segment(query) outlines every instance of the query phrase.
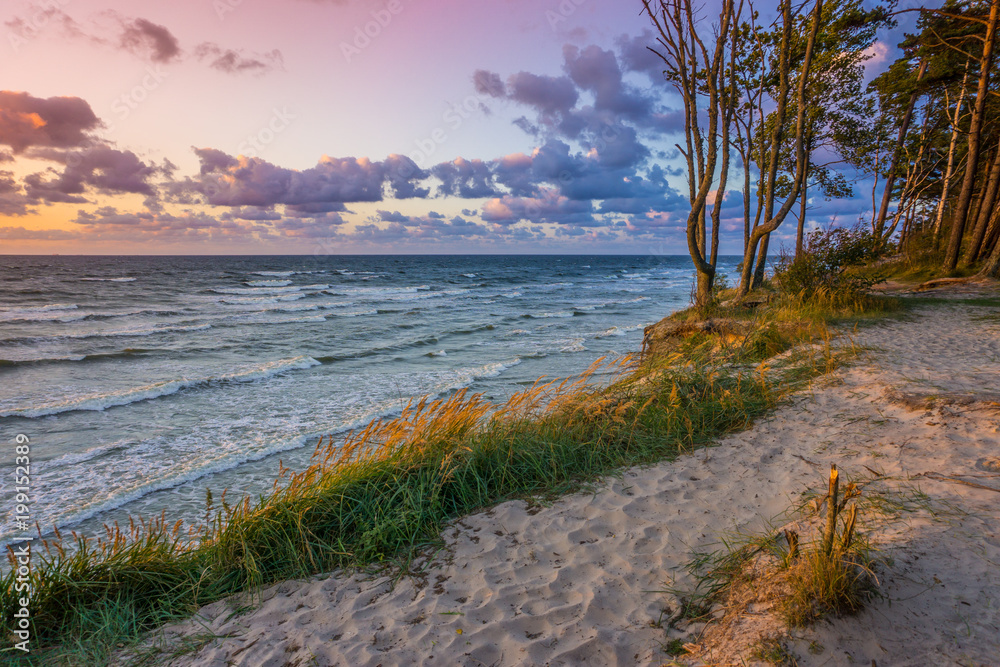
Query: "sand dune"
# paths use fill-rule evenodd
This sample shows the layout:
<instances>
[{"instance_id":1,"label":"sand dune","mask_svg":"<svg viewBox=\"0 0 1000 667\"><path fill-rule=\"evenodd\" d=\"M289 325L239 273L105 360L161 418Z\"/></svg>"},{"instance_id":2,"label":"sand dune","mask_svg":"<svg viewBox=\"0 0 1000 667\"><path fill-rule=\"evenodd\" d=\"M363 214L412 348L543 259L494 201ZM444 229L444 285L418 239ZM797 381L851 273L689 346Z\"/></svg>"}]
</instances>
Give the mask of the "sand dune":
<instances>
[{"instance_id":1,"label":"sand dune","mask_svg":"<svg viewBox=\"0 0 1000 667\"><path fill-rule=\"evenodd\" d=\"M778 626L768 610L752 612L735 637L703 630L702 624L673 629L658 626L677 609L677 599L662 590L692 584L683 568L694 551L717 548L720 536L733 531L759 531L810 488L819 489L831 462L849 476L869 475L864 466L885 473L885 488L917 487L929 496L928 505L885 524L875 537L895 559L880 575L886 596L858 616L822 621L813 629L796 631L788 646L802 665L996 665L1000 659L1000 423L996 394L1000 392L1000 309L955 304L929 307L904 320L890 321L852 334L857 344L874 347L859 363L817 383L750 429L672 462L623 472L592 493L573 494L542 508L511 501L456 522L445 531L446 549L413 566L418 575L399 578L340 573L276 585L261 592L258 605L234 614L243 601L223 601L202 609L195 619L166 628L149 641L163 648L162 665L660 665L672 662L662 647L675 637L698 645L698 653L679 659L686 664L752 664L749 645ZM184 644L198 649L171 657Z\"/></svg>"}]
</instances>

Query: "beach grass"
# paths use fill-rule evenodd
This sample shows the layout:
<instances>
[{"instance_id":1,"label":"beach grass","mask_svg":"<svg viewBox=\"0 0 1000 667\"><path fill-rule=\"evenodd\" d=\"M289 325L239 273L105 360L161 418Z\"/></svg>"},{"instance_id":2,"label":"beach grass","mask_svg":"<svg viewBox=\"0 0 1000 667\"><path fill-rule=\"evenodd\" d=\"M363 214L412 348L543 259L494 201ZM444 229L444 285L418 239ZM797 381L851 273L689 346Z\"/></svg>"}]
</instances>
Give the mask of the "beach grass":
<instances>
[{"instance_id":1,"label":"beach grass","mask_svg":"<svg viewBox=\"0 0 1000 667\"><path fill-rule=\"evenodd\" d=\"M0 579L0 611L6 629L0 660L10 664L98 664L148 630L222 598L280 581L339 569L383 565L404 569L408 561L440 543L441 528L457 518L513 498L548 498L584 487L624 467L654 463L705 445L724 433L744 429L788 395L842 363L844 355L833 347L826 320L862 320L892 309L893 301L869 297L847 304L789 296L758 309L719 308L716 315L752 321L752 328L740 341L696 335L638 361L630 358L598 362L579 378L558 382L540 381L498 406L465 389L440 398L411 402L398 417L377 420L343 440L321 439L308 469L298 472L282 469L270 493L257 498L206 498L207 525L188 529L164 515L107 527L102 539L57 536L35 551L31 577L31 655L12 649L16 636L10 634L18 601L13 568ZM809 351L772 364L768 360L802 342L812 342Z\"/></svg>"}]
</instances>

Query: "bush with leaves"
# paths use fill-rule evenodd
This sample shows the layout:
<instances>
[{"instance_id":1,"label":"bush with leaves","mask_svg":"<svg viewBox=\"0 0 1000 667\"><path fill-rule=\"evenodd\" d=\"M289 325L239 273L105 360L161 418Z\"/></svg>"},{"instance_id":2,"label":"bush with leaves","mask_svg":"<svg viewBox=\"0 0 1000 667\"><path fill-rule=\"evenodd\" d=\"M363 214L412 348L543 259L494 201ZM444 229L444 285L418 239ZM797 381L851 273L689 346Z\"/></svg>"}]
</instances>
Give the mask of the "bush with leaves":
<instances>
[{"instance_id":1,"label":"bush with leaves","mask_svg":"<svg viewBox=\"0 0 1000 667\"><path fill-rule=\"evenodd\" d=\"M885 277L865 268L882 254L879 250L877 240L871 232L863 228L857 227L852 229L838 228L814 231L808 237L804 251L797 259L784 253L775 266L775 281L781 292L791 295L802 295L808 298L814 295L851 298L877 284L884 281Z\"/></svg>"}]
</instances>

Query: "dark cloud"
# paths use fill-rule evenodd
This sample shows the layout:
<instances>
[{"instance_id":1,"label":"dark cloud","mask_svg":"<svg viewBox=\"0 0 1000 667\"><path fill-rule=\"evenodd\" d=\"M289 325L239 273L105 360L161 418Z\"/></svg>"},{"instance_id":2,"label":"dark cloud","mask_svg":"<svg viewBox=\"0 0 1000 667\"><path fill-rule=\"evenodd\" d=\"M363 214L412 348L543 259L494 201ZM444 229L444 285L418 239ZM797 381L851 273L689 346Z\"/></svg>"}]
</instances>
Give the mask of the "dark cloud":
<instances>
[{"instance_id":1,"label":"dark cloud","mask_svg":"<svg viewBox=\"0 0 1000 667\"><path fill-rule=\"evenodd\" d=\"M635 36L621 35L615 42L623 68L627 71L639 72L645 74L655 82L662 82L664 66L662 59L650 50L651 46L655 48L656 43L652 31L647 29L640 34Z\"/></svg>"},{"instance_id":2,"label":"dark cloud","mask_svg":"<svg viewBox=\"0 0 1000 667\"><path fill-rule=\"evenodd\" d=\"M295 204L290 204L285 206L285 213L290 216L302 218L311 218L326 217L331 213L337 213L346 212L347 210L344 204L340 202L311 202L313 203Z\"/></svg>"},{"instance_id":3,"label":"dark cloud","mask_svg":"<svg viewBox=\"0 0 1000 667\"><path fill-rule=\"evenodd\" d=\"M397 211L392 212L384 210L377 210L377 215L380 220L384 222L397 223L404 223L409 221L410 217Z\"/></svg>"},{"instance_id":4,"label":"dark cloud","mask_svg":"<svg viewBox=\"0 0 1000 667\"><path fill-rule=\"evenodd\" d=\"M431 173L440 180L441 184L438 189L438 194L443 196L454 195L464 198L479 198L493 196L499 194L493 182L493 175L490 165L478 159L468 160L460 157L451 162L440 163L431 168Z\"/></svg>"},{"instance_id":5,"label":"dark cloud","mask_svg":"<svg viewBox=\"0 0 1000 667\"><path fill-rule=\"evenodd\" d=\"M194 149L202 163L198 178L170 184L167 189L175 200L182 201L191 193L201 194L210 205L269 207L280 204L296 206L326 204L341 204L347 202L382 201L386 190L396 198L427 197L430 189L418 187L419 182L429 177L430 173L421 169L407 156L391 155L381 162L374 162L366 158L335 158L324 156L314 168L295 170L281 167L256 157L233 157L215 149ZM323 213L328 212L318 208L300 208L301 213Z\"/></svg>"},{"instance_id":6,"label":"dark cloud","mask_svg":"<svg viewBox=\"0 0 1000 667\"><path fill-rule=\"evenodd\" d=\"M223 212L218 218L224 220L270 221L277 221L282 219L282 215L276 211L272 209L253 207L240 207Z\"/></svg>"},{"instance_id":7,"label":"dark cloud","mask_svg":"<svg viewBox=\"0 0 1000 667\"><path fill-rule=\"evenodd\" d=\"M28 213L27 205L28 201L27 197L24 195L22 186L15 180L13 172L7 171L0 171L0 215L9 216L22 216Z\"/></svg>"},{"instance_id":8,"label":"dark cloud","mask_svg":"<svg viewBox=\"0 0 1000 667\"><path fill-rule=\"evenodd\" d=\"M484 221L504 225L512 225L522 221L537 223L569 224L584 226L593 226L600 223L594 218L592 201L572 200L559 194L553 189L545 189L540 192L538 197L527 198L507 195L489 200L483 207L481 216Z\"/></svg>"},{"instance_id":9,"label":"dark cloud","mask_svg":"<svg viewBox=\"0 0 1000 667\"><path fill-rule=\"evenodd\" d=\"M62 163L65 167L60 173L53 168L27 176L24 180L28 196L33 202L56 203L87 203L85 195L90 187L104 194L134 193L155 197L157 191L150 180L162 170L154 164L147 164L130 151L122 151L102 146L76 151L59 151L51 149L36 149L30 156Z\"/></svg>"},{"instance_id":10,"label":"dark cloud","mask_svg":"<svg viewBox=\"0 0 1000 667\"><path fill-rule=\"evenodd\" d=\"M648 68L653 63L639 52L640 42L622 38L619 42L619 54L593 45L582 48L567 44L563 50L565 76L554 77L522 72L509 76L505 85L498 74L479 69L473 77L477 92L513 101L531 108L536 114L535 120L522 116L513 122L532 136L550 135L595 143L598 137L609 132L627 138L630 133L634 136L636 128L659 134L675 133L684 130L683 112L663 107L659 102L660 97L667 89L642 89L625 81L624 72L637 68ZM579 101L593 98L593 103L578 106ZM638 151L646 155L648 150Z\"/></svg>"},{"instance_id":11,"label":"dark cloud","mask_svg":"<svg viewBox=\"0 0 1000 667\"><path fill-rule=\"evenodd\" d=\"M103 125L88 103L79 97L61 97L39 98L24 92L0 91L0 144L10 146L16 154L32 146L62 148L79 147L89 144L91 139L87 133Z\"/></svg>"},{"instance_id":12,"label":"dark cloud","mask_svg":"<svg viewBox=\"0 0 1000 667\"><path fill-rule=\"evenodd\" d=\"M429 195L429 188L423 188L417 187L417 183L430 177L430 172L419 168L415 162L408 156L396 154L390 154L383 163L379 163L383 169L391 191L394 197L399 199L412 198L423 198Z\"/></svg>"},{"instance_id":13,"label":"dark cloud","mask_svg":"<svg viewBox=\"0 0 1000 667\"><path fill-rule=\"evenodd\" d=\"M545 117L554 118L567 113L575 106L579 98L579 94L576 87L568 77L555 77L540 75L522 71L509 77L507 84L507 95L509 99L535 108Z\"/></svg>"},{"instance_id":14,"label":"dark cloud","mask_svg":"<svg viewBox=\"0 0 1000 667\"><path fill-rule=\"evenodd\" d=\"M206 62L214 69L230 74L242 74L247 73L261 75L271 71L284 69L283 57L281 52L277 49L264 53L253 53L247 54L241 50L225 49L212 42L206 42L196 46L194 54L199 61Z\"/></svg>"},{"instance_id":15,"label":"dark cloud","mask_svg":"<svg viewBox=\"0 0 1000 667\"><path fill-rule=\"evenodd\" d=\"M501 98L506 96L506 88L499 75L496 73L484 70L476 70L473 75L473 81L475 89L478 93L487 95L497 98Z\"/></svg>"},{"instance_id":16,"label":"dark cloud","mask_svg":"<svg viewBox=\"0 0 1000 667\"><path fill-rule=\"evenodd\" d=\"M572 80L579 88L594 93L594 110L598 112L607 112L624 117L637 122L644 122L653 109L654 101L652 96L624 83L617 57L613 52L604 50L592 45L581 50L571 45L565 45L564 50L564 67Z\"/></svg>"},{"instance_id":17,"label":"dark cloud","mask_svg":"<svg viewBox=\"0 0 1000 667\"><path fill-rule=\"evenodd\" d=\"M124 49L134 54L148 59L154 62L167 63L180 57L181 51L177 38L164 26L152 22L143 18L122 19L122 30L119 40L119 45Z\"/></svg>"}]
</instances>

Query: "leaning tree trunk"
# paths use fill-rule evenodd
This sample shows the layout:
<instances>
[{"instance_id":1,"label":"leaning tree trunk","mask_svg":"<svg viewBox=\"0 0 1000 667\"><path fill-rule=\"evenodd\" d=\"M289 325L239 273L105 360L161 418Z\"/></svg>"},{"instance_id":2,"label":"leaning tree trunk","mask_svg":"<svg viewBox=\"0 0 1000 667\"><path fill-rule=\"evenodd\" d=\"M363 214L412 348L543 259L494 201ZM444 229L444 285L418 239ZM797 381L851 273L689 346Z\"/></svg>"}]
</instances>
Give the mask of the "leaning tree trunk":
<instances>
[{"instance_id":1,"label":"leaning tree trunk","mask_svg":"<svg viewBox=\"0 0 1000 667\"><path fill-rule=\"evenodd\" d=\"M986 188L982 196L971 241L965 259L966 264L971 265L976 262L982 250L982 246L988 223L994 209L1000 187L1000 143L998 143Z\"/></svg>"},{"instance_id":2,"label":"leaning tree trunk","mask_svg":"<svg viewBox=\"0 0 1000 667\"><path fill-rule=\"evenodd\" d=\"M881 243L886 218L895 181L895 174L903 151L903 147L916 101L919 96L918 91L914 91L910 96L906 110L903 116L896 143L887 174L882 201L873 226L873 230L877 243ZM925 58L920 64L916 79L919 84L927 68L928 63Z\"/></svg>"},{"instance_id":3,"label":"leaning tree trunk","mask_svg":"<svg viewBox=\"0 0 1000 667\"><path fill-rule=\"evenodd\" d=\"M994 246L992 252L978 275L979 277L996 278L1000 277L1000 240Z\"/></svg>"},{"instance_id":4,"label":"leaning tree trunk","mask_svg":"<svg viewBox=\"0 0 1000 667\"><path fill-rule=\"evenodd\" d=\"M973 194L978 167L981 136L986 100L989 93L989 83L996 37L998 18L1000 14L1000 0L992 0L980 65L980 72L976 100L973 109L968 140L968 150L965 174L962 187L956 207L952 228L943 266L945 272L952 272L957 265L970 207L972 202Z\"/></svg>"},{"instance_id":5,"label":"leaning tree trunk","mask_svg":"<svg viewBox=\"0 0 1000 667\"><path fill-rule=\"evenodd\" d=\"M763 224L754 228L745 252L740 283L736 297L738 301L743 299L749 291L751 286L754 254L758 243L767 235L777 229L787 216L799 195L803 182L805 159L805 147L804 143L806 94L807 79L811 68L814 49L821 19L823 0L817 0L812 15L811 30L807 41L798 84L797 97L798 108L795 133L795 146L796 164L791 190L783 205L773 216L769 215ZM782 86L787 92L788 68L788 53L782 53ZM787 36L787 28L790 27L789 7L786 1L785 8L786 32L783 36L783 43ZM769 185L769 207L773 204L773 180ZM783 125L783 118L779 115L776 119L776 124ZM772 145L772 159L774 156L774 149Z\"/></svg>"},{"instance_id":6,"label":"leaning tree trunk","mask_svg":"<svg viewBox=\"0 0 1000 667\"><path fill-rule=\"evenodd\" d=\"M959 134L959 119L965 95L968 73L968 69L966 67L959 96L956 102L955 111L952 120L952 133L949 146L947 165L943 180L941 196L936 211L934 225L934 244L937 249L943 219L943 215L951 178L954 170L954 160Z\"/></svg>"},{"instance_id":7,"label":"leaning tree trunk","mask_svg":"<svg viewBox=\"0 0 1000 667\"><path fill-rule=\"evenodd\" d=\"M807 196L809 159L807 154L807 160L802 191L800 197L800 211L797 230L796 241L796 245L794 258L797 260L801 258L804 248L804 233L805 221L807 210Z\"/></svg>"},{"instance_id":8,"label":"leaning tree trunk","mask_svg":"<svg viewBox=\"0 0 1000 667\"><path fill-rule=\"evenodd\" d=\"M759 249L757 253L757 261L751 286L751 289L756 289L760 287L763 282L765 276L770 234L768 233L761 238L759 245Z\"/></svg>"}]
</instances>

